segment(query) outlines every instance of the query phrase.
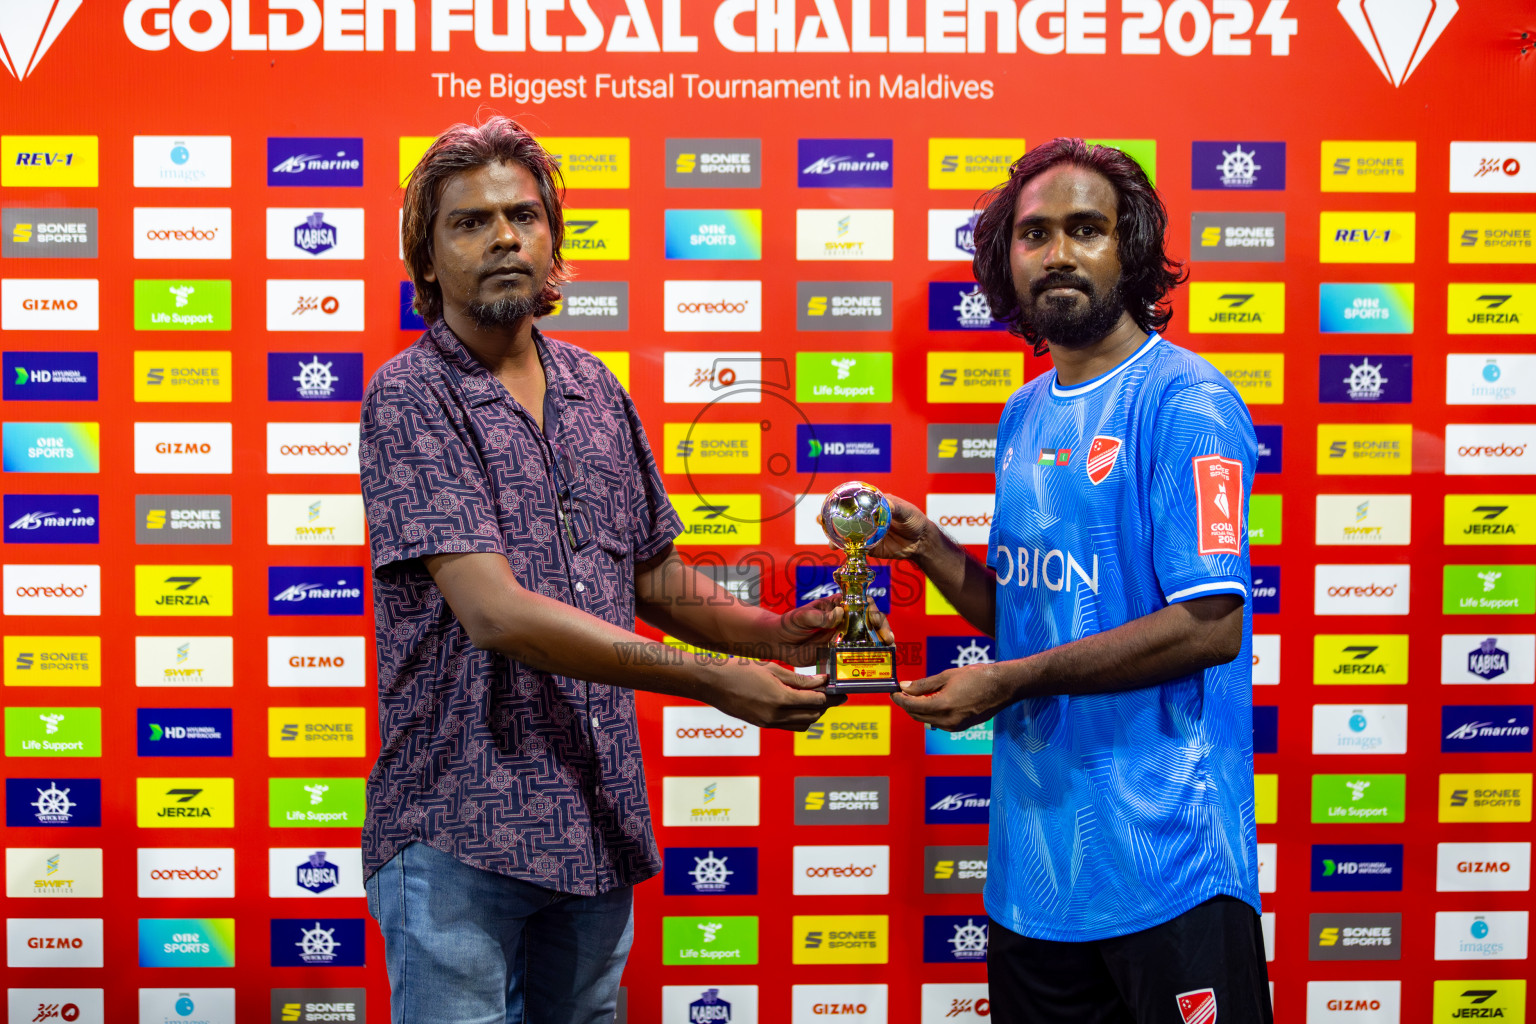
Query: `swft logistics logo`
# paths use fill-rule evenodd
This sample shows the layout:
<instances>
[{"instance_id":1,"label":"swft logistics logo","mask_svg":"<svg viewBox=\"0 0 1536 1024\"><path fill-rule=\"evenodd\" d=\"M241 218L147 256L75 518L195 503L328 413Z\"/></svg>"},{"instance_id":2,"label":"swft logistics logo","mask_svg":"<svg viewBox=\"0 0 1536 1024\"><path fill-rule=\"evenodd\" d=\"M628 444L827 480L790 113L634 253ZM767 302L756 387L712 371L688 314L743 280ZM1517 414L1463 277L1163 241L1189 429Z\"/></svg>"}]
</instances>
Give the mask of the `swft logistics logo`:
<instances>
[{"instance_id":1,"label":"swft logistics logo","mask_svg":"<svg viewBox=\"0 0 1536 1024\"><path fill-rule=\"evenodd\" d=\"M928 144L928 188L938 190L962 190L981 192L1006 182L1011 164L1025 153L1024 138L930 138Z\"/></svg>"},{"instance_id":2,"label":"swft logistics logo","mask_svg":"<svg viewBox=\"0 0 1536 1024\"><path fill-rule=\"evenodd\" d=\"M1319 214L1319 262L1327 263L1414 263L1416 243L1416 214L1411 212L1324 211Z\"/></svg>"},{"instance_id":3,"label":"swft logistics logo","mask_svg":"<svg viewBox=\"0 0 1536 1024\"><path fill-rule=\"evenodd\" d=\"M1318 475L1409 475L1412 471L1413 430L1411 424L1336 424L1322 423L1317 429L1316 467Z\"/></svg>"},{"instance_id":4,"label":"swft logistics logo","mask_svg":"<svg viewBox=\"0 0 1536 1024\"><path fill-rule=\"evenodd\" d=\"M364 709L357 707L270 707L268 711L268 756L273 757L363 757L366 745L366 729Z\"/></svg>"},{"instance_id":5,"label":"swft logistics logo","mask_svg":"<svg viewBox=\"0 0 1536 1024\"><path fill-rule=\"evenodd\" d=\"M1522 615L1536 613L1536 566L1528 565L1447 565L1443 567L1443 614L1473 614Z\"/></svg>"},{"instance_id":6,"label":"swft logistics logo","mask_svg":"<svg viewBox=\"0 0 1536 1024\"><path fill-rule=\"evenodd\" d=\"M1532 821L1532 773L1444 773L1439 776L1438 820L1443 823L1488 822L1516 822L1527 823Z\"/></svg>"},{"instance_id":7,"label":"swft logistics logo","mask_svg":"<svg viewBox=\"0 0 1536 1024\"><path fill-rule=\"evenodd\" d=\"M100 757L102 753L101 724L101 709L86 707L6 707L4 711L6 757Z\"/></svg>"},{"instance_id":8,"label":"swft logistics logo","mask_svg":"<svg viewBox=\"0 0 1536 1024\"><path fill-rule=\"evenodd\" d=\"M1404 334L1413 333L1415 290L1413 283L1373 284L1343 284L1321 283L1319 287L1319 331L1325 333Z\"/></svg>"},{"instance_id":9,"label":"swft logistics logo","mask_svg":"<svg viewBox=\"0 0 1536 1024\"><path fill-rule=\"evenodd\" d=\"M275 828L296 828L329 827L354 828L362 826L365 808L365 780L360 778L306 777L302 778L269 778L268 783L269 826Z\"/></svg>"},{"instance_id":10,"label":"swft logistics logo","mask_svg":"<svg viewBox=\"0 0 1536 1024\"><path fill-rule=\"evenodd\" d=\"M1189 286L1189 329L1192 333L1269 334L1283 333L1285 329L1285 282L1231 282L1192 281Z\"/></svg>"},{"instance_id":11,"label":"swft logistics logo","mask_svg":"<svg viewBox=\"0 0 1536 1024\"><path fill-rule=\"evenodd\" d=\"M1326 193L1355 193L1366 192L1411 193L1416 191L1416 143L1412 141L1347 141L1325 140L1321 143L1320 190Z\"/></svg>"},{"instance_id":12,"label":"swft logistics logo","mask_svg":"<svg viewBox=\"0 0 1536 1024\"><path fill-rule=\"evenodd\" d=\"M135 614L141 616L231 616L233 612L233 584L232 565L137 565L135 569Z\"/></svg>"},{"instance_id":13,"label":"swft logistics logo","mask_svg":"<svg viewBox=\"0 0 1536 1024\"><path fill-rule=\"evenodd\" d=\"M1449 243L1448 260L1452 263L1501 264L1523 264L1536 263L1536 213L1449 213Z\"/></svg>"},{"instance_id":14,"label":"swft logistics logo","mask_svg":"<svg viewBox=\"0 0 1536 1024\"><path fill-rule=\"evenodd\" d=\"M6 872L6 895L11 898L71 899L82 898L101 898L103 894L102 848L64 848L54 847L28 848L10 847L5 850Z\"/></svg>"},{"instance_id":15,"label":"swft logistics logo","mask_svg":"<svg viewBox=\"0 0 1536 1024\"><path fill-rule=\"evenodd\" d=\"M137 350L134 354L134 402L196 402L227 403L232 400L232 359L230 351L208 351L204 352Z\"/></svg>"},{"instance_id":16,"label":"swft logistics logo","mask_svg":"<svg viewBox=\"0 0 1536 1024\"><path fill-rule=\"evenodd\" d=\"M673 493L672 503L683 524L683 532L676 541L677 545L761 544L761 494L684 494Z\"/></svg>"},{"instance_id":17,"label":"swft logistics logo","mask_svg":"<svg viewBox=\"0 0 1536 1024\"><path fill-rule=\"evenodd\" d=\"M586 261L628 260L630 256L630 211L626 209L602 208L568 208L564 211L565 231L562 252L567 259ZM759 254L753 259L760 259L760 211L755 211L759 214L758 224ZM670 244L671 234L670 228L666 234Z\"/></svg>"},{"instance_id":18,"label":"swft logistics logo","mask_svg":"<svg viewBox=\"0 0 1536 1024\"><path fill-rule=\"evenodd\" d=\"M136 780L137 825L141 828L230 828L235 826L233 778L167 778L141 777Z\"/></svg>"},{"instance_id":19,"label":"swft logistics logo","mask_svg":"<svg viewBox=\"0 0 1536 1024\"><path fill-rule=\"evenodd\" d=\"M885 915L795 915L792 920L792 964L884 964L889 962L889 918Z\"/></svg>"},{"instance_id":20,"label":"swft logistics logo","mask_svg":"<svg viewBox=\"0 0 1536 1024\"><path fill-rule=\"evenodd\" d=\"M134 330L174 330L227 331L231 329L232 313L231 282L227 280L193 279L143 279L134 281Z\"/></svg>"},{"instance_id":21,"label":"swft logistics logo","mask_svg":"<svg viewBox=\"0 0 1536 1024\"><path fill-rule=\"evenodd\" d=\"M1536 496L1514 494L1490 495L1461 495L1449 494L1444 496L1444 543L1448 545L1514 545L1531 544L1536 533Z\"/></svg>"},{"instance_id":22,"label":"swft logistics logo","mask_svg":"<svg viewBox=\"0 0 1536 1024\"><path fill-rule=\"evenodd\" d=\"M886 261L894 259L894 211L890 209L803 209L796 210L796 259L802 261Z\"/></svg>"},{"instance_id":23,"label":"swft logistics logo","mask_svg":"<svg viewBox=\"0 0 1536 1024\"><path fill-rule=\"evenodd\" d=\"M1285 357L1283 353L1213 353L1206 353L1206 358L1227 378L1248 405L1261 404L1283 404L1285 391Z\"/></svg>"},{"instance_id":24,"label":"swft logistics logo","mask_svg":"<svg viewBox=\"0 0 1536 1024\"><path fill-rule=\"evenodd\" d=\"M233 967L235 963L235 921L231 918L213 919L140 919L138 923L139 967Z\"/></svg>"},{"instance_id":25,"label":"swft logistics logo","mask_svg":"<svg viewBox=\"0 0 1536 1024\"><path fill-rule=\"evenodd\" d=\"M626 137L574 137L542 136L539 142L555 161L568 188L593 189L626 189L630 187L630 140Z\"/></svg>"},{"instance_id":26,"label":"swft logistics logo","mask_svg":"<svg viewBox=\"0 0 1536 1024\"><path fill-rule=\"evenodd\" d=\"M267 544L274 546L334 546L362 545L367 541L361 494L325 494L267 494Z\"/></svg>"},{"instance_id":27,"label":"swft logistics logo","mask_svg":"<svg viewBox=\"0 0 1536 1024\"><path fill-rule=\"evenodd\" d=\"M1339 914L1326 913L1309 915L1309 960L1397 960L1401 958L1401 914Z\"/></svg>"},{"instance_id":28,"label":"swft logistics logo","mask_svg":"<svg viewBox=\"0 0 1536 1024\"><path fill-rule=\"evenodd\" d=\"M1313 823L1402 823L1405 815L1406 776L1400 774L1313 774L1311 819Z\"/></svg>"},{"instance_id":29,"label":"swft logistics logo","mask_svg":"<svg viewBox=\"0 0 1536 1024\"><path fill-rule=\"evenodd\" d=\"M1411 496L1386 494L1331 494L1316 496L1316 543L1321 546L1402 546L1410 543L1412 516Z\"/></svg>"},{"instance_id":30,"label":"swft logistics logo","mask_svg":"<svg viewBox=\"0 0 1536 1024\"><path fill-rule=\"evenodd\" d=\"M927 356L927 401L938 404L1004 403L1024 382L1023 352L931 352Z\"/></svg>"},{"instance_id":31,"label":"swft logistics logo","mask_svg":"<svg viewBox=\"0 0 1536 1024\"><path fill-rule=\"evenodd\" d=\"M1454 334L1536 334L1536 284L1508 282L1486 283L1451 283L1447 285L1447 332Z\"/></svg>"},{"instance_id":32,"label":"swft logistics logo","mask_svg":"<svg viewBox=\"0 0 1536 1024\"><path fill-rule=\"evenodd\" d=\"M99 175L98 137L93 136L35 135L0 135L0 187L97 187ZM8 49L11 38L9 31L3 33ZM66 18L59 22L61 28ZM7 60L8 70L13 70Z\"/></svg>"},{"instance_id":33,"label":"swft logistics logo","mask_svg":"<svg viewBox=\"0 0 1536 1024\"><path fill-rule=\"evenodd\" d=\"M743 964L758 964L758 918L754 916L708 916L704 917L663 917L662 956L664 965Z\"/></svg>"},{"instance_id":34,"label":"swft logistics logo","mask_svg":"<svg viewBox=\"0 0 1536 1024\"><path fill-rule=\"evenodd\" d=\"M5 635L3 645L3 673L5 686L51 686L96 687L101 685L101 640L95 636Z\"/></svg>"},{"instance_id":35,"label":"swft logistics logo","mask_svg":"<svg viewBox=\"0 0 1536 1024\"><path fill-rule=\"evenodd\" d=\"M794 737L794 754L799 755L824 756L884 756L890 754L891 708L859 704L830 708L804 732L797 732Z\"/></svg>"},{"instance_id":36,"label":"swft logistics logo","mask_svg":"<svg viewBox=\"0 0 1536 1024\"><path fill-rule=\"evenodd\" d=\"M663 781L663 824L670 826L754 826L760 823L760 776L664 776Z\"/></svg>"},{"instance_id":37,"label":"swft logistics logo","mask_svg":"<svg viewBox=\"0 0 1536 1024\"><path fill-rule=\"evenodd\" d=\"M173 636L140 636L135 638L135 684L141 687L174 687L227 688L234 685L233 638L225 636Z\"/></svg>"},{"instance_id":38,"label":"swft logistics logo","mask_svg":"<svg viewBox=\"0 0 1536 1024\"><path fill-rule=\"evenodd\" d=\"M1408 636L1404 634L1367 635L1351 634L1320 634L1313 637L1313 683L1321 685L1358 685L1362 684L1393 685L1406 684L1408 680Z\"/></svg>"},{"instance_id":39,"label":"swft logistics logo","mask_svg":"<svg viewBox=\"0 0 1536 1024\"><path fill-rule=\"evenodd\" d=\"M1505 1024L1526 1024L1527 981L1523 979L1490 979L1486 980L1434 980L1433 997L1432 1024L1459 1024L1472 1019L1501 1021Z\"/></svg>"}]
</instances>

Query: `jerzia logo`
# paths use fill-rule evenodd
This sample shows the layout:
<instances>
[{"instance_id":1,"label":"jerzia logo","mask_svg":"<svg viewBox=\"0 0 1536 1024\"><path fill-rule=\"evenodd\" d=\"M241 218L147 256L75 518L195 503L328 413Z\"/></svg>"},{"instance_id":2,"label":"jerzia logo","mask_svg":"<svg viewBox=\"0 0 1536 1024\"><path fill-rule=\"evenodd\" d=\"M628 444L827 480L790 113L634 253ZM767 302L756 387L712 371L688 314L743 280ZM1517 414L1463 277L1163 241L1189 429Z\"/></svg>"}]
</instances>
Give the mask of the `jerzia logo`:
<instances>
[{"instance_id":1,"label":"jerzia logo","mask_svg":"<svg viewBox=\"0 0 1536 1024\"><path fill-rule=\"evenodd\" d=\"M1445 0L1425 5L1394 5L1368 4L1361 0L1340 0L1338 10L1381 72L1397 87L1405 82L1438 39L1459 9L1457 0Z\"/></svg>"},{"instance_id":2,"label":"jerzia logo","mask_svg":"<svg viewBox=\"0 0 1536 1024\"><path fill-rule=\"evenodd\" d=\"M13 0L0 8L0 62L17 80L23 80L32 72L82 4L84 0Z\"/></svg>"}]
</instances>

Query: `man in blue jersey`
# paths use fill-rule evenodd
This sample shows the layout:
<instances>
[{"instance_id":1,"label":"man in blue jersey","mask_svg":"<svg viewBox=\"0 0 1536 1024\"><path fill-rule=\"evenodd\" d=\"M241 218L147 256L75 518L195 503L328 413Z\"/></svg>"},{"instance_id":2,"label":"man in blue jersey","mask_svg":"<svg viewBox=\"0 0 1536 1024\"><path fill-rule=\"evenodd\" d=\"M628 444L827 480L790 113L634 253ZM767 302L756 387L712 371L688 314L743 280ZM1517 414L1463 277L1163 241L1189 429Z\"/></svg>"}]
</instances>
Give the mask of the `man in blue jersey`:
<instances>
[{"instance_id":1,"label":"man in blue jersey","mask_svg":"<svg viewBox=\"0 0 1536 1024\"><path fill-rule=\"evenodd\" d=\"M1251 632L1246 504L1257 458L1254 428L1239 394L1210 363L1158 335L1172 317L1162 301L1184 278L1164 251L1167 212L1143 171L1119 150L1056 138L1018 160L976 223L974 273L996 316L1055 364L1009 398L998 429L995 509L985 565L970 555L908 502L893 500L893 528L872 554L912 559L973 627L998 639L999 662L954 669L904 685L892 698L917 721L952 731L994 719L987 911L992 1018L1002 1023L1270 1024L1272 1020L1259 909L1251 731Z\"/></svg>"}]
</instances>

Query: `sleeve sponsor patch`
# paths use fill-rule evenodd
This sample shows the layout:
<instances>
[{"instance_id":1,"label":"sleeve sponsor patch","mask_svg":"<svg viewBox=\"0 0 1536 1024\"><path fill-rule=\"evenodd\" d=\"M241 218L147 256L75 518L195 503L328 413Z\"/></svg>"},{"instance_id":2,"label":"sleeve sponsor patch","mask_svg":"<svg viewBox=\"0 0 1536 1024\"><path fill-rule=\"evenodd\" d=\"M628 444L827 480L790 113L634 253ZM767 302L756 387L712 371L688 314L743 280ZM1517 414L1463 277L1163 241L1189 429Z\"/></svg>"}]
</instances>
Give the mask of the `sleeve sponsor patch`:
<instances>
[{"instance_id":1,"label":"sleeve sponsor patch","mask_svg":"<svg viewBox=\"0 0 1536 1024\"><path fill-rule=\"evenodd\" d=\"M1212 454L1192 458L1192 466L1194 475L1199 555L1226 554L1239 554L1242 523L1242 465L1240 461Z\"/></svg>"}]
</instances>

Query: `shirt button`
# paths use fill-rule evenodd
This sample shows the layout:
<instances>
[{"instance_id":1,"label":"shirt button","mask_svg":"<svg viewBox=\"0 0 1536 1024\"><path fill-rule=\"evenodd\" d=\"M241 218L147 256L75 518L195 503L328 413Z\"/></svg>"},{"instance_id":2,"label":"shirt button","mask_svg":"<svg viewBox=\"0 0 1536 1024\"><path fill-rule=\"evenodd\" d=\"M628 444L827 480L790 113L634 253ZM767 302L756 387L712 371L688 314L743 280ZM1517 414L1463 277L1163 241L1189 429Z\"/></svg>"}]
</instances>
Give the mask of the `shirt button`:
<instances>
[{"instance_id":1,"label":"shirt button","mask_svg":"<svg viewBox=\"0 0 1536 1024\"><path fill-rule=\"evenodd\" d=\"M585 588L583 582L577 581L575 588L577 592L584 592Z\"/></svg>"}]
</instances>

